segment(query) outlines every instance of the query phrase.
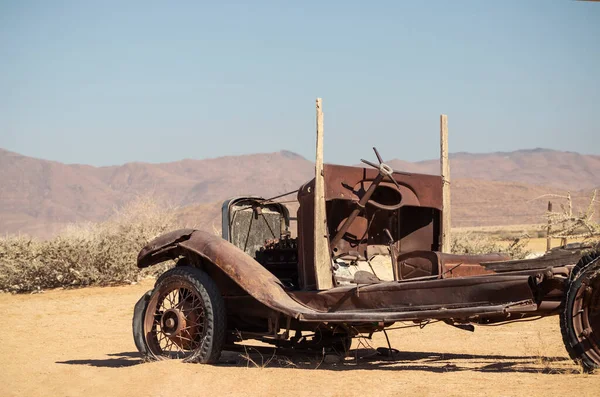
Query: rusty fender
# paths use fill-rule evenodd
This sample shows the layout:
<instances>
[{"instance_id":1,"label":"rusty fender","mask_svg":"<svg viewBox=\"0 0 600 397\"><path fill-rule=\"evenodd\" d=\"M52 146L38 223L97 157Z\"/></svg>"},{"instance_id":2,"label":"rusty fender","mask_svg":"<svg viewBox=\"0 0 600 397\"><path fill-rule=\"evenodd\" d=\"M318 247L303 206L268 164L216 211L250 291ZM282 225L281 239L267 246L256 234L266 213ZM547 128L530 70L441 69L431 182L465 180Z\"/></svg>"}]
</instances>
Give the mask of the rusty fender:
<instances>
[{"instance_id":1,"label":"rusty fender","mask_svg":"<svg viewBox=\"0 0 600 397\"><path fill-rule=\"evenodd\" d=\"M288 296L279 280L270 272L240 249L219 236L204 231L189 229L181 229L160 236L148 243L139 253L137 263L139 268L144 268L183 255L190 252L196 254L217 267L222 271L234 282L256 300L268 307L289 316L299 319L304 314L312 310L300 304Z\"/></svg>"}]
</instances>

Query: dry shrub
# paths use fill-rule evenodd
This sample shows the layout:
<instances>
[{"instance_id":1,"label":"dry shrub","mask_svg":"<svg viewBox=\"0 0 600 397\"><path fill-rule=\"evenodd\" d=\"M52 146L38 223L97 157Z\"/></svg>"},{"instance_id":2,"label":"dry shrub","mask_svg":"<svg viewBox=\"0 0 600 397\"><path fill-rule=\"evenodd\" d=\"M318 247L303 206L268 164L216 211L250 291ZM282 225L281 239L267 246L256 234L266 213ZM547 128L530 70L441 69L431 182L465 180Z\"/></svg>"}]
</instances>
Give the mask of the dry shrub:
<instances>
[{"instance_id":1,"label":"dry shrub","mask_svg":"<svg viewBox=\"0 0 600 397\"><path fill-rule=\"evenodd\" d=\"M526 249L528 240L528 236L523 236L514 238L507 244L501 244L502 239L493 239L488 236L471 232L453 232L452 237L451 252L455 254L469 254L474 255L492 253L503 253L507 254L514 259L523 259L532 252Z\"/></svg>"},{"instance_id":2,"label":"dry shrub","mask_svg":"<svg viewBox=\"0 0 600 397\"><path fill-rule=\"evenodd\" d=\"M597 199L597 190L593 190L589 203L585 209L574 211L571 193L567 192L566 196L552 194L541 197L556 197L565 200L567 203L560 203L561 211L550 211L546 212L545 216L551 227L550 235L555 238L571 239L582 240L586 242L600 242L600 224L594 220L595 214L596 204L600 202Z\"/></svg>"},{"instance_id":3,"label":"dry shrub","mask_svg":"<svg viewBox=\"0 0 600 397\"><path fill-rule=\"evenodd\" d=\"M150 240L163 233L177 228L174 209L170 208L166 209L151 199L141 199L134 201L119 211L108 221L95 224L72 225L56 238L47 241L43 241L21 236L0 238L0 290L14 292L27 292L59 287L78 287L92 285L109 285L134 282L143 277L160 273L172 264L152 267L141 272L136 265L136 258L141 248Z\"/></svg>"}]
</instances>

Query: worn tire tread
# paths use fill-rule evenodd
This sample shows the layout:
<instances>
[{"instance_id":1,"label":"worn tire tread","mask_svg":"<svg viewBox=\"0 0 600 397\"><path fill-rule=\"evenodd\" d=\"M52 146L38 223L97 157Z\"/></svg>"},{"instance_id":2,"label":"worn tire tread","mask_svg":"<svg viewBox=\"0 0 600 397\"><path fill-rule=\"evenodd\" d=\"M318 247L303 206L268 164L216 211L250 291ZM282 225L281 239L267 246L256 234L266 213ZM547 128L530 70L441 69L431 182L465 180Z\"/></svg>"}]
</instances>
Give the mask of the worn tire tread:
<instances>
[{"instance_id":1,"label":"worn tire tread","mask_svg":"<svg viewBox=\"0 0 600 397\"><path fill-rule=\"evenodd\" d=\"M576 292L578 288L578 284L582 274L585 274L585 269L598 263L600 259L600 251L596 251L588 254L581 258L573 269L562 301L563 310L560 315L560 326L563 342L571 359L582 365L584 371L589 372L596 370L600 367L586 356L585 353L578 351L577 342L571 332L571 323L572 313L571 308L573 296Z\"/></svg>"}]
</instances>

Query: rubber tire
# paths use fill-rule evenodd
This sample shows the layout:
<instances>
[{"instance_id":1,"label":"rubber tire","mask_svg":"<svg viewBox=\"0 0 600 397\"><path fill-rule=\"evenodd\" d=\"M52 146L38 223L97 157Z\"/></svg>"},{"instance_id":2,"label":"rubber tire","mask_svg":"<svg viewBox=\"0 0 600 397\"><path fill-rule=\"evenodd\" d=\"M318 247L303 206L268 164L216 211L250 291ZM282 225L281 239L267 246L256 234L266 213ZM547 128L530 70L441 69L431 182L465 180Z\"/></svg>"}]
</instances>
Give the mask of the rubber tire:
<instances>
[{"instance_id":1,"label":"rubber tire","mask_svg":"<svg viewBox=\"0 0 600 397\"><path fill-rule=\"evenodd\" d=\"M186 362L201 363L205 364L210 363L216 363L219 359L225 341L226 321L226 314L224 301L220 291L216 284L207 273L199 269L188 266L178 266L165 272L157 279L153 293L159 291L161 285L168 282L174 278L182 279L194 287L202 299L205 307L206 325L205 332L206 332L202 346L194 353L182 361ZM148 348L144 337L144 344L147 350L146 358L152 360L164 359L163 356L155 356ZM142 318L142 330L143 328L143 317Z\"/></svg>"},{"instance_id":2,"label":"rubber tire","mask_svg":"<svg viewBox=\"0 0 600 397\"><path fill-rule=\"evenodd\" d=\"M598 251L591 252L580 258L580 259L576 265L573 269L570 275L570 280L574 280L581 270L587 266L592 262L598 258L600 257L600 250Z\"/></svg>"},{"instance_id":3,"label":"rubber tire","mask_svg":"<svg viewBox=\"0 0 600 397\"><path fill-rule=\"evenodd\" d=\"M133 339L137 349L144 358L149 355L148 348L145 342L143 330L143 326L147 305L153 290L148 290L138 301L134 307L134 312L132 322Z\"/></svg>"},{"instance_id":4,"label":"rubber tire","mask_svg":"<svg viewBox=\"0 0 600 397\"><path fill-rule=\"evenodd\" d=\"M574 330L572 321L573 315L573 305L577 292L580 287L586 272L594 268L600 269L600 252L595 252L581 258L572 272L570 281L566 292L563 297L563 311L560 316L560 325L563 342L569 355L575 362L580 363L586 372L592 372L600 367L600 366L587 356L586 352L582 350Z\"/></svg>"}]
</instances>

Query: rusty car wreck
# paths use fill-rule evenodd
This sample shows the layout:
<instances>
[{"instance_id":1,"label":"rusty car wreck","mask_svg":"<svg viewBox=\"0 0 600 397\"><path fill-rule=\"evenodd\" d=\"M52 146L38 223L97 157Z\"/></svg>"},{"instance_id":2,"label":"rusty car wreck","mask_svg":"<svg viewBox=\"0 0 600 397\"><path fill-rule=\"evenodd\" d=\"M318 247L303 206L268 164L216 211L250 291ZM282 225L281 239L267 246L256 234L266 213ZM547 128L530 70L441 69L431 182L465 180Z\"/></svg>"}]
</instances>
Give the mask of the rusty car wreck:
<instances>
[{"instance_id":1,"label":"rusty car wreck","mask_svg":"<svg viewBox=\"0 0 600 397\"><path fill-rule=\"evenodd\" d=\"M148 359L181 358L188 362L211 363L217 361L223 349L233 349L247 339L255 339L280 348L347 351L354 336L382 331L400 320L418 325L435 319L466 330L478 324L497 324L554 315L560 316L563 339L570 356L589 370L600 367L600 257L599 253L560 249L536 259L514 260L499 254L472 256L441 253L442 219L441 176L403 173L391 170L376 152L380 164L364 161L366 168L325 164L321 174L299 188L297 218L291 218L287 208L275 200L256 197L238 197L225 202L222 209L222 236L200 230L184 229L171 232L157 238L144 247L138 257L138 267L144 268L173 259L177 265L159 277L153 290L147 292L136 304L133 321L134 340L141 354ZM319 212L318 205L324 205L324 213Z\"/></svg>"}]
</instances>

